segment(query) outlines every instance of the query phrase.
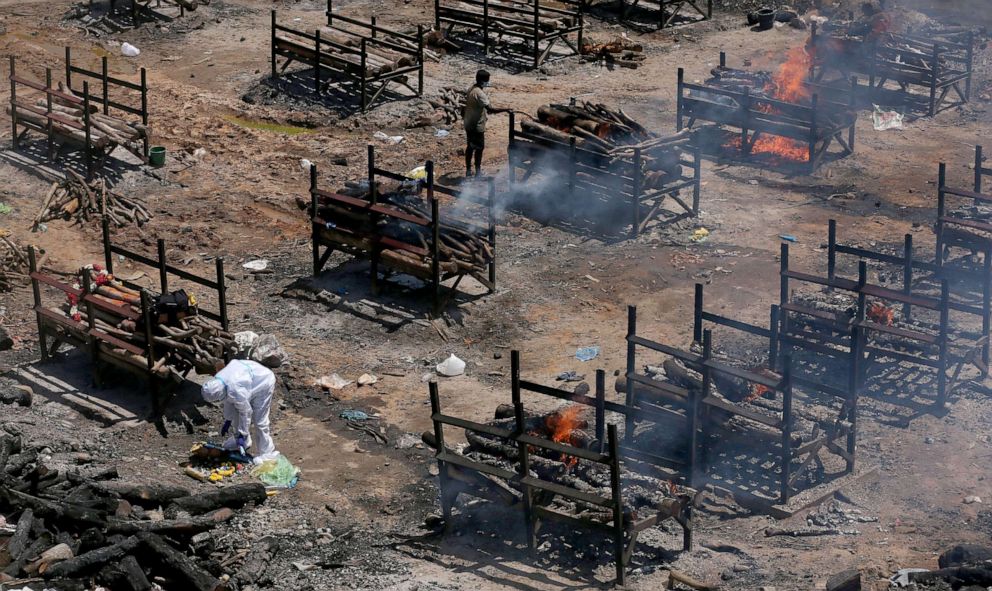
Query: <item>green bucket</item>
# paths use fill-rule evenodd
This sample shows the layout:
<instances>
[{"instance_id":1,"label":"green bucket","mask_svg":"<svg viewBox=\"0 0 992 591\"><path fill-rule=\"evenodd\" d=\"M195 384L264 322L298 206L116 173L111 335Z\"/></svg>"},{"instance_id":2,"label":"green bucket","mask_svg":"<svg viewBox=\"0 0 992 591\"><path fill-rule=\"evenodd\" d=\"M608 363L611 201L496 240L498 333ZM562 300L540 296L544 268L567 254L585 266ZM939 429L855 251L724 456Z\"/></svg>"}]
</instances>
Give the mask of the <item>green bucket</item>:
<instances>
[{"instance_id":1,"label":"green bucket","mask_svg":"<svg viewBox=\"0 0 992 591\"><path fill-rule=\"evenodd\" d=\"M159 167L164 165L166 154L166 148L162 146L155 146L150 148L149 153L149 163L153 166Z\"/></svg>"}]
</instances>

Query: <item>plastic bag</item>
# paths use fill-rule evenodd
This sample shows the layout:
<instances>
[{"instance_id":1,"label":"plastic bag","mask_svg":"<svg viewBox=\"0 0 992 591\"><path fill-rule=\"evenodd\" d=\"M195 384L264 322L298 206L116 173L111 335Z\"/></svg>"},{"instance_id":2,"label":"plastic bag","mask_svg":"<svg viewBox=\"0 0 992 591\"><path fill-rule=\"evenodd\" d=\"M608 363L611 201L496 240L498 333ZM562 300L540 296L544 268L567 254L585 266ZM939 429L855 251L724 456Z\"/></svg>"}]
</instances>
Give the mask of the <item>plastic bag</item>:
<instances>
[{"instance_id":1,"label":"plastic bag","mask_svg":"<svg viewBox=\"0 0 992 591\"><path fill-rule=\"evenodd\" d=\"M589 361L596 358L599 354L600 350L599 346L589 346L577 349L576 354L576 358L581 361Z\"/></svg>"},{"instance_id":2,"label":"plastic bag","mask_svg":"<svg viewBox=\"0 0 992 591\"><path fill-rule=\"evenodd\" d=\"M129 57L136 57L140 54L140 50L136 47L126 42L124 42L121 47L121 51L124 56Z\"/></svg>"},{"instance_id":3,"label":"plastic bag","mask_svg":"<svg viewBox=\"0 0 992 591\"><path fill-rule=\"evenodd\" d=\"M235 357L239 359L246 359L259 337L259 335L251 331L242 331L234 334L234 340L237 348L235 352Z\"/></svg>"},{"instance_id":4,"label":"plastic bag","mask_svg":"<svg viewBox=\"0 0 992 591\"><path fill-rule=\"evenodd\" d=\"M268 486L274 486L292 488L297 484L300 472L299 469L292 465L284 455L280 454L274 459L265 460L259 465L251 470L251 475L257 478Z\"/></svg>"},{"instance_id":5,"label":"plastic bag","mask_svg":"<svg viewBox=\"0 0 992 591\"><path fill-rule=\"evenodd\" d=\"M383 141L395 145L403 142L405 138L402 136L389 136L382 131L378 131L373 134L374 138L380 141Z\"/></svg>"},{"instance_id":6,"label":"plastic bag","mask_svg":"<svg viewBox=\"0 0 992 591\"><path fill-rule=\"evenodd\" d=\"M250 354L251 359L269 368L278 368L288 361L288 354L279 344L275 336L268 334L263 334L258 338L253 347Z\"/></svg>"},{"instance_id":7,"label":"plastic bag","mask_svg":"<svg viewBox=\"0 0 992 591\"><path fill-rule=\"evenodd\" d=\"M463 374L466 366L464 361L451 354L449 358L436 366L437 372L443 376L450 377L458 376Z\"/></svg>"},{"instance_id":8,"label":"plastic bag","mask_svg":"<svg viewBox=\"0 0 992 591\"><path fill-rule=\"evenodd\" d=\"M874 109L873 116L873 126L876 131L882 131L890 129L903 129L903 114L896 111L886 111L877 105L873 105Z\"/></svg>"},{"instance_id":9,"label":"plastic bag","mask_svg":"<svg viewBox=\"0 0 992 591\"><path fill-rule=\"evenodd\" d=\"M316 381L315 385L326 389L335 390L341 389L353 383L351 380L346 380L336 373L334 373L328 376L323 376Z\"/></svg>"},{"instance_id":10,"label":"plastic bag","mask_svg":"<svg viewBox=\"0 0 992 591\"><path fill-rule=\"evenodd\" d=\"M419 180L425 180L427 176L426 166L419 166L406 172L405 176L410 179Z\"/></svg>"}]
</instances>

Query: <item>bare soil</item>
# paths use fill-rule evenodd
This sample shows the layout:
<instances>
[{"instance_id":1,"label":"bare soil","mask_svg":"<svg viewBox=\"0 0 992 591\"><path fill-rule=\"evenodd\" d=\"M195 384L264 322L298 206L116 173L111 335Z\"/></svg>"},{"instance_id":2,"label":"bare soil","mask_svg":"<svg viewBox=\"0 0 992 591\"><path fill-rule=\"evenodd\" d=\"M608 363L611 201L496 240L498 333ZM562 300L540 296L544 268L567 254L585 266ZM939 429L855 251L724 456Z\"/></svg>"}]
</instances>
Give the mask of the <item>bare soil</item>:
<instances>
[{"instance_id":1,"label":"bare soil","mask_svg":"<svg viewBox=\"0 0 992 591\"><path fill-rule=\"evenodd\" d=\"M235 328L275 334L292 358L281 371L280 401L273 417L278 448L303 470L301 485L245 519L243 537L278 535L288 540L273 581L279 588L481 589L585 589L609 584L613 571L605 542L588 548L557 545L529 557L520 534L508 545L501 536L517 516L473 509L460 517L455 531L442 537L421 525L437 509L435 467L426 449L396 449L400 436L430 429L425 374L452 352L468 362L465 376L440 381L444 406L450 414L486 421L498 403L508 402L509 348L521 350L525 375L550 384L559 372L623 368L626 305L638 305L642 331L668 343L689 344L693 282L706 283L708 302L743 320L763 322L777 294L779 234L794 234L793 265L824 272L827 219L837 219L847 242L898 245L905 233L931 244L937 162L945 161L958 184L968 183L973 146L986 138L991 112L983 101L908 122L904 130L874 132L869 112L860 113L856 154L802 177L706 161L700 225L712 233L704 244L688 240L695 225L656 229L637 240L604 242L504 212L498 225L498 291L489 296L476 284L447 312L441 332L425 320L429 309L423 289L394 287L373 298L366 265L336 254L323 275L310 279L309 225L293 199L307 196L308 178L299 160L317 163L323 182L331 186L364 176L366 144L375 143L381 167L404 172L432 158L442 174L461 174L462 130L438 139L432 128L405 128L424 107L419 100L392 101L361 115L351 106L286 97L268 83L269 9L314 28L324 18L322 3L215 0L183 20L151 24L103 38L88 37L67 14L71 1L0 0L0 56L16 55L19 72L41 78L46 66L60 71L64 45L92 66L109 54L111 71L128 78L147 68L154 144L167 146L170 160L161 170L121 164L113 172L119 191L145 197L155 216L148 226L115 231L115 240L137 250L151 251L156 237L168 238L169 257L194 272L212 273L214 256L226 257ZM835 571L856 566L866 572L866 588L882 589L896 567L935 567L937 554L953 543L986 541L992 532L992 516L983 504L962 504L968 494L992 500L989 429L992 408L983 394L969 390L943 416L905 412L869 399L861 432L863 462L880 466L879 475L843 492L878 523L857 524L858 535L797 539L763 536L771 518L713 509L698 517L697 538L707 546L682 555L675 530L660 529L645 538L629 589L661 589L670 566L732 589L815 589ZM688 81L704 79L724 49L732 65L773 68L789 48L805 42L806 32L784 27L757 34L744 25L742 9L728 2L709 22L662 32L629 29L619 22L589 18L589 36L608 38L625 30L650 56L640 69L613 71L569 57L532 72L494 71L493 102L534 114L540 105L578 95L621 107L651 130L674 130L676 67L685 67ZM192 385L178 397L160 424L138 420L106 427L58 395L41 396L33 409L3 408L2 420L24 420L27 433L66 445L86 439L119 459L124 475L184 482L178 463L193 442L204 438L221 423L220 410L199 404ZM0 154L0 200L13 208L0 222L16 241L46 250L48 267L68 271L102 259L98 226L53 221L43 233L29 230L49 183L6 151ZM38 355L30 288L0 295L0 322L18 339L14 350L0 355L0 370L35 366ZM357 17L375 13L385 25L428 24L432 8L426 0L403 2L339 2L335 8ZM481 61L474 55L453 55L426 66L426 96L445 86L468 86ZM484 167L504 183L507 118L493 116ZM348 407L375 413L390 443L385 445L349 428L336 415ZM351 380L366 372L380 377L374 386L323 393L312 381L333 371ZM987 87L991 52L976 53L976 96ZM347 304L330 307L301 295L321 289L341 295ZM141 410L142 387L123 378L118 390ZM250 275L240 264L256 258L269 259L271 274ZM576 347L600 345L600 357L585 364L574 359ZM341 565L303 572L289 563L324 560ZM406 137L398 146L374 141L375 131ZM77 363L77 387L100 398ZM122 40L142 49L137 59L119 55ZM314 542L318 527L332 527L333 542ZM10 129L2 127L0 139L9 148ZM0 103L9 100L9 89L0 84ZM784 525L805 525L804 513Z\"/></svg>"}]
</instances>

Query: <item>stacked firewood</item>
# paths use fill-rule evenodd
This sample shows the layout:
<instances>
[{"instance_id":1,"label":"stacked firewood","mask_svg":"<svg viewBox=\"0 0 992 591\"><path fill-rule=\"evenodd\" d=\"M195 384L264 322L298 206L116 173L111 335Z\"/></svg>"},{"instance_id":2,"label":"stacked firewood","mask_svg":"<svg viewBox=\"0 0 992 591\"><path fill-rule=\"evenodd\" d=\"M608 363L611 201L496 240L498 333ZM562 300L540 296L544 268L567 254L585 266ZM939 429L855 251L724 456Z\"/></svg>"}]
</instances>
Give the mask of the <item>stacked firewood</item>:
<instances>
[{"instance_id":1,"label":"stacked firewood","mask_svg":"<svg viewBox=\"0 0 992 591\"><path fill-rule=\"evenodd\" d=\"M151 220L151 214L145 205L137 198L124 196L108 188L104 178L95 179L88 183L81 176L68 169L66 179L60 183L53 183L34 221L35 228L41 223L56 219L74 219L77 224L90 220L91 215L95 218L107 217L117 228L132 223L140 226Z\"/></svg>"},{"instance_id":2,"label":"stacked firewood","mask_svg":"<svg viewBox=\"0 0 992 591\"><path fill-rule=\"evenodd\" d=\"M648 131L621 109L611 109L605 105L579 101L575 105L555 104L545 105L539 108L537 120L521 120L521 129L525 132L556 144L569 145L574 142L575 147L602 155L614 160L625 160L633 156L635 149L640 149L642 158L643 187L648 189L660 187L682 175L682 153L689 139L688 131L670 136L660 136ZM579 176L589 176L583 172Z\"/></svg>"},{"instance_id":3,"label":"stacked firewood","mask_svg":"<svg viewBox=\"0 0 992 591\"><path fill-rule=\"evenodd\" d=\"M448 125L452 125L462 119L465 100L465 94L464 90L459 90L452 87L443 87L435 98L428 99L428 103L435 109L435 115L439 120Z\"/></svg>"},{"instance_id":4,"label":"stacked firewood","mask_svg":"<svg viewBox=\"0 0 992 591\"><path fill-rule=\"evenodd\" d=\"M0 434L0 524L0 536L6 537L6 550L0 557L0 581L12 589L32 584L62 590L106 587L112 590L146 590L154 588L183 588L198 591L215 591L226 588L225 581L233 574L238 579L244 568L226 574L219 557L211 554L212 546L201 542L208 532L230 520L238 509L260 505L267 501L266 487L261 483L238 484L195 495L181 487L158 483L140 484L119 479L117 469L109 466L65 467L69 463L90 463L90 453L52 454L45 444L27 445L20 435Z\"/></svg>"},{"instance_id":5,"label":"stacked firewood","mask_svg":"<svg viewBox=\"0 0 992 591\"><path fill-rule=\"evenodd\" d=\"M641 45L633 42L628 37L618 36L614 40L604 43L597 43L585 39L580 49L583 60L590 62L601 62L607 66L617 66L631 69L635 69L646 59Z\"/></svg>"},{"instance_id":6,"label":"stacked firewood","mask_svg":"<svg viewBox=\"0 0 992 591\"><path fill-rule=\"evenodd\" d=\"M393 50L384 44L369 40L366 44L366 51L365 60L367 76L377 76L384 75L399 69L415 66L418 60L415 55ZM322 38L357 50L352 54L343 52L323 53L323 59L341 62L346 67L352 69L361 68L361 58L359 50L362 44L360 35L346 33L339 28L326 27L320 31ZM415 52L419 49L417 45L406 39L383 33L376 36L375 40L385 42ZM440 59L432 52L425 50L425 58Z\"/></svg>"},{"instance_id":7,"label":"stacked firewood","mask_svg":"<svg viewBox=\"0 0 992 591\"><path fill-rule=\"evenodd\" d=\"M424 249L429 252L432 239L431 225L422 226L387 215L370 216L366 211L358 212L330 199L320 198L317 216L330 223L323 231L332 240L369 251L379 241L372 236L385 237ZM483 272L489 262L493 260L493 252L486 236L468 225L455 219L447 218L440 222L439 258L441 270L447 273ZM412 215L425 220L431 220L430 204L421 197L418 190L410 187L411 183L390 187L377 186L377 202L402 214ZM419 275L431 271L429 255L421 255L402 249L384 249L379 255L391 264L414 272ZM340 194L368 199L368 183L347 182Z\"/></svg>"},{"instance_id":8,"label":"stacked firewood","mask_svg":"<svg viewBox=\"0 0 992 591\"><path fill-rule=\"evenodd\" d=\"M27 252L16 244L12 239L0 233L0 292L11 291L19 286L25 285L28 281L29 265Z\"/></svg>"},{"instance_id":9,"label":"stacked firewood","mask_svg":"<svg viewBox=\"0 0 992 591\"><path fill-rule=\"evenodd\" d=\"M182 374L191 368L200 374L214 374L225 362L225 354L234 352L237 348L233 335L212 321L196 313L194 300L188 313L172 319L151 309L154 361L153 371L163 378L171 373ZM92 306L95 328L113 337L147 350L140 292L128 287L98 266L90 266L79 270L80 286L86 287L87 282L83 277L88 275L92 294L97 301L123 308L121 313L114 312L107 306ZM62 310L74 320L88 323L87 305L71 297ZM107 345L106 352L127 362L141 366L147 366L147 360L128 351Z\"/></svg>"},{"instance_id":10,"label":"stacked firewood","mask_svg":"<svg viewBox=\"0 0 992 591\"><path fill-rule=\"evenodd\" d=\"M91 103L89 116L90 146L110 152L116 146L123 147L144 160L143 141L149 134L149 129L141 123L130 122L101 112L98 104ZM86 141L83 104L52 95L51 111L59 117L50 119L46 115L24 109L17 109L17 118L33 123L44 129L50 124L56 134L82 144ZM58 86L59 92L65 95L75 96L71 90L60 82ZM45 98L35 101L39 110L47 111L48 106ZM8 104L5 111L11 115L11 108Z\"/></svg>"}]
</instances>

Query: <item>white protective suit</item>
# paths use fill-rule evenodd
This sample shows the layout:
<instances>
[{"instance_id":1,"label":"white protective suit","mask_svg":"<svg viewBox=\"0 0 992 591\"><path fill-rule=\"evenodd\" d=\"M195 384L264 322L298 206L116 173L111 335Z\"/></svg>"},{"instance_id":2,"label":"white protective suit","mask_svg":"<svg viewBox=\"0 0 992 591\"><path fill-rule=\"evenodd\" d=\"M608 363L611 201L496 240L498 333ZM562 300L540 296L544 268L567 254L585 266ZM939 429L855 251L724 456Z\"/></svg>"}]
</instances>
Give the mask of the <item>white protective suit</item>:
<instances>
[{"instance_id":1,"label":"white protective suit","mask_svg":"<svg viewBox=\"0 0 992 591\"><path fill-rule=\"evenodd\" d=\"M202 388L203 398L209 402L223 402L223 413L225 420L231 421L235 435L224 442L224 446L229 449L237 449L237 433L246 437L246 447L253 447L252 454L256 459L270 459L277 454L270 432L269 416L275 385L275 377L272 371L260 364L249 360L233 360L212 379L206 382Z\"/></svg>"}]
</instances>

